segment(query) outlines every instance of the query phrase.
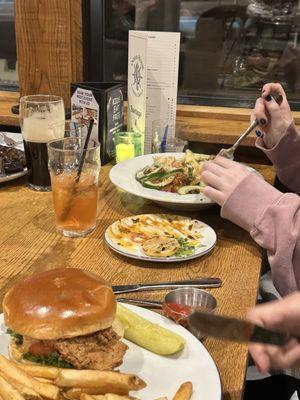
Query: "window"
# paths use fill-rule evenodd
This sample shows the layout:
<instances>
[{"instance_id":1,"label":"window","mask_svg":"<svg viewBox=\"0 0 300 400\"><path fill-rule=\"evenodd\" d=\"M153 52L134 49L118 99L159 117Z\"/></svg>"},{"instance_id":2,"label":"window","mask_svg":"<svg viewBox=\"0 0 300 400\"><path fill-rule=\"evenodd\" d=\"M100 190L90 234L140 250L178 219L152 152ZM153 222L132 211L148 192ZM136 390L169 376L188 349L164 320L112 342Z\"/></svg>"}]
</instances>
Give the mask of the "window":
<instances>
[{"instance_id":1,"label":"window","mask_svg":"<svg viewBox=\"0 0 300 400\"><path fill-rule=\"evenodd\" d=\"M0 0L0 90L18 90L18 77L17 66L16 43L15 33L14 16L14 0Z\"/></svg>"},{"instance_id":2,"label":"window","mask_svg":"<svg viewBox=\"0 0 300 400\"><path fill-rule=\"evenodd\" d=\"M101 53L93 57L93 63L102 63L93 79L106 81L117 80L125 81L127 77L127 65L128 29L144 30L181 31L180 67L179 72L179 103L249 107L253 105L254 100L258 95L263 84L270 81L280 81L284 86L295 109L300 109L300 64L299 25L300 13L298 0L285 1L281 0L221 0L217 1L181 0L104 0L100 14L94 13L93 17L95 24L102 20L103 23L99 32L101 36ZM93 36L93 23L91 33Z\"/></svg>"}]
</instances>

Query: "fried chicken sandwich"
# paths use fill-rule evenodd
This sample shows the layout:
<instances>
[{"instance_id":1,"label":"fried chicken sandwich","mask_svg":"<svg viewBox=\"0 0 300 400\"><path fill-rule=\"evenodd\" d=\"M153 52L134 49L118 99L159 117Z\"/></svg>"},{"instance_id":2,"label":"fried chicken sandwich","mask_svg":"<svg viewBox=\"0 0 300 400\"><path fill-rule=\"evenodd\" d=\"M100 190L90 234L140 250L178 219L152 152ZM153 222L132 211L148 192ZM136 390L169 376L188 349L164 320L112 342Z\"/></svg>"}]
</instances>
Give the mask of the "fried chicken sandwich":
<instances>
[{"instance_id":1,"label":"fried chicken sandwich","mask_svg":"<svg viewBox=\"0 0 300 400\"><path fill-rule=\"evenodd\" d=\"M66 368L112 370L121 364L127 347L121 340L122 332L122 325L115 320L116 308L116 301L111 286L99 277L83 270L68 268L61 268L47 271L33 275L14 285L6 294L3 303L3 308L5 323L11 336L9 347L10 357L16 361L51 365Z\"/></svg>"}]
</instances>

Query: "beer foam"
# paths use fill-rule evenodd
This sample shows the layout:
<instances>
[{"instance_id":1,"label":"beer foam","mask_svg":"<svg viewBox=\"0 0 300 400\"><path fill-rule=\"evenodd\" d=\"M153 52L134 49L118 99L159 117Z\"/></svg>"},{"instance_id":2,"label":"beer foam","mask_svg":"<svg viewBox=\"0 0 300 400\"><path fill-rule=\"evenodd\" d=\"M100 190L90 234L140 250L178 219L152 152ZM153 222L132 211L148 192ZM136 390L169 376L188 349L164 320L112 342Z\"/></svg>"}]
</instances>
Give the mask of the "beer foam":
<instances>
[{"instance_id":1,"label":"beer foam","mask_svg":"<svg viewBox=\"0 0 300 400\"><path fill-rule=\"evenodd\" d=\"M22 133L23 137L26 141L40 143L45 143L55 139L58 139L64 137L65 123L65 118L64 107L61 105L56 105L52 104L50 110L51 111L40 113L42 112L34 112L29 116L24 118L22 122Z\"/></svg>"}]
</instances>

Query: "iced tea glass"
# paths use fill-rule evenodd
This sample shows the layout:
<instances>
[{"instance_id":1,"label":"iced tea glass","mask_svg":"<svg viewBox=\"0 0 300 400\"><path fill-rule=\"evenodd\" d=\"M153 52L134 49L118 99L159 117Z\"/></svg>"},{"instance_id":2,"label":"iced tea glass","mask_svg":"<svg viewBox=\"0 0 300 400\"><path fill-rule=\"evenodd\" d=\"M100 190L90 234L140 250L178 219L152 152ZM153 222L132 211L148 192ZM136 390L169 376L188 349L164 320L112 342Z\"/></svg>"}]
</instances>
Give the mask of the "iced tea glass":
<instances>
[{"instance_id":1,"label":"iced tea glass","mask_svg":"<svg viewBox=\"0 0 300 400\"><path fill-rule=\"evenodd\" d=\"M98 187L101 164L100 159L100 145L91 139L86 151L84 147L85 138L81 137L70 137L59 140L52 141L48 143L48 157L49 161L48 165L51 178L54 208L57 228L64 236L73 237L78 237L85 236L94 230L96 226L98 194ZM81 174L78 177L78 172L83 153L85 154L84 161Z\"/></svg>"}]
</instances>

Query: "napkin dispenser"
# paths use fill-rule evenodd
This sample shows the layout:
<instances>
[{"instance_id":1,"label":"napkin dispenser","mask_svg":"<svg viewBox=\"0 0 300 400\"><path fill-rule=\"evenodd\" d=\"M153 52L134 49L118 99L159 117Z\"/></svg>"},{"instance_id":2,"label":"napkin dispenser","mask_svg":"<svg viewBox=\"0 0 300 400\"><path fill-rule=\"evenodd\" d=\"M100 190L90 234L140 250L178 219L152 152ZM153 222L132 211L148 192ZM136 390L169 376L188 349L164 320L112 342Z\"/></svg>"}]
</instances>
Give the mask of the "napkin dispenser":
<instances>
[{"instance_id":1,"label":"napkin dispenser","mask_svg":"<svg viewBox=\"0 0 300 400\"><path fill-rule=\"evenodd\" d=\"M101 163L105 164L112 160L114 156L114 146L113 137L115 133L124 130L124 85L116 82L85 82L81 83L71 83L71 120L79 125L89 126L90 117L94 119L94 125L91 138L100 142Z\"/></svg>"}]
</instances>

